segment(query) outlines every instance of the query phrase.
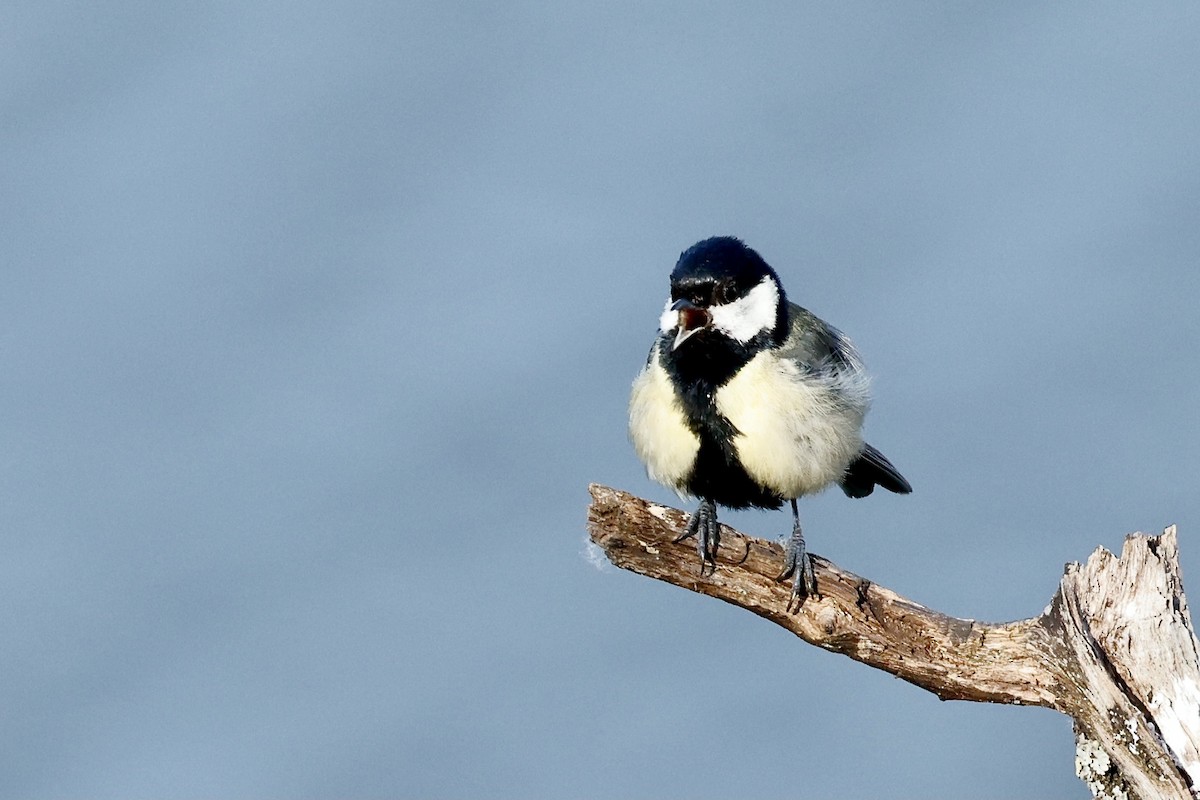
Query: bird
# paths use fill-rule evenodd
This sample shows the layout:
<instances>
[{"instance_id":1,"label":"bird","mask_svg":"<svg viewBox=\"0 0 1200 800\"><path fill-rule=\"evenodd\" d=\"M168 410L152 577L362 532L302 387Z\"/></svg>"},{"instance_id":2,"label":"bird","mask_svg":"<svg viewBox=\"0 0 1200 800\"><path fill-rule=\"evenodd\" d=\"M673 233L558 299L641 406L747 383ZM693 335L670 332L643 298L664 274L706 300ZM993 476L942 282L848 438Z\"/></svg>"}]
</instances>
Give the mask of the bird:
<instances>
[{"instance_id":1,"label":"bird","mask_svg":"<svg viewBox=\"0 0 1200 800\"><path fill-rule=\"evenodd\" d=\"M777 272L754 250L734 236L716 236L700 241L683 251L670 275L670 289L646 363L633 381L629 404L629 437L650 478L684 497L701 501L676 543L695 536L702 576L707 566L715 573L719 539L717 507L779 509L789 501L794 524L784 546L784 566L776 580L792 579L789 607L817 594L816 580L800 522L797 500L837 484L849 498L867 497L878 486L897 494L910 494L912 486L880 451L863 440L862 428L870 402L870 378L854 345L844 333L788 299Z\"/></svg>"}]
</instances>

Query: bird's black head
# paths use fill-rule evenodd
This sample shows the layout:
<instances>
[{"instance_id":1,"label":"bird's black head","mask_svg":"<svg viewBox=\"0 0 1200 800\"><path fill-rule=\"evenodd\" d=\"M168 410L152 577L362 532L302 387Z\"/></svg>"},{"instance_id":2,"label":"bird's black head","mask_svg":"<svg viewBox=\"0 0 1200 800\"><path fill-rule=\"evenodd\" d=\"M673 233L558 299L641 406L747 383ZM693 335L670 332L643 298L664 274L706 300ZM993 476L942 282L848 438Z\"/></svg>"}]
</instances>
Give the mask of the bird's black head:
<instances>
[{"instance_id":1,"label":"bird's black head","mask_svg":"<svg viewBox=\"0 0 1200 800\"><path fill-rule=\"evenodd\" d=\"M678 358L697 358L712 350L732 350L750 356L764 347L781 344L787 333L787 300L777 275L758 253L734 237L713 237L697 243L683 252L671 274L671 294L660 320L661 332L670 338L669 348Z\"/></svg>"}]
</instances>

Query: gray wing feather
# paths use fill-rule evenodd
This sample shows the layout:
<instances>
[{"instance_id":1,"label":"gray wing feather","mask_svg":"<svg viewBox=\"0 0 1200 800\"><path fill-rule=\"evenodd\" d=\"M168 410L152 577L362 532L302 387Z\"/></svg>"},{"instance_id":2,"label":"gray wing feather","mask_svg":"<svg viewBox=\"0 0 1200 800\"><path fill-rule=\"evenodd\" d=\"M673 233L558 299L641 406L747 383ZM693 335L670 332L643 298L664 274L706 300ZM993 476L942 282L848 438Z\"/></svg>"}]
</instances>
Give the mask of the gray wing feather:
<instances>
[{"instance_id":1,"label":"gray wing feather","mask_svg":"<svg viewBox=\"0 0 1200 800\"><path fill-rule=\"evenodd\" d=\"M869 402L869 379L859 355L849 338L805 309L789 303L790 334L781 349L781 355L790 359L819 379L827 382L846 405L864 412ZM849 497L866 497L878 485L894 493L905 494L912 492L910 484L880 451L865 443L859 456L849 465L841 482L842 489Z\"/></svg>"},{"instance_id":2,"label":"gray wing feather","mask_svg":"<svg viewBox=\"0 0 1200 800\"><path fill-rule=\"evenodd\" d=\"M829 382L835 391L848 405L861 407L864 411L869 403L869 379L857 350L848 337L804 308L789 302L789 334L780 350L780 355L791 360L814 375Z\"/></svg>"}]
</instances>

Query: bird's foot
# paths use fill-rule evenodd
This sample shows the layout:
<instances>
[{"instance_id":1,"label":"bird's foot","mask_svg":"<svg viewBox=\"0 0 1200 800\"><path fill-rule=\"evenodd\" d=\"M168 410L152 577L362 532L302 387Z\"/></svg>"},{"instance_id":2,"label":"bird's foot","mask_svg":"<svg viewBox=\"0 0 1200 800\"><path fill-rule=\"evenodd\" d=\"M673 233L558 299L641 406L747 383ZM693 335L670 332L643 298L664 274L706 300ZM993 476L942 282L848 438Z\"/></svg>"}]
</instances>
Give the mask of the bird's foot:
<instances>
[{"instance_id":1,"label":"bird's foot","mask_svg":"<svg viewBox=\"0 0 1200 800\"><path fill-rule=\"evenodd\" d=\"M673 541L677 543L693 536L697 537L697 550L700 557L700 575L705 575L706 567L711 575L715 570L720 537L715 502L711 500L705 499L691 517L684 533Z\"/></svg>"},{"instance_id":2,"label":"bird's foot","mask_svg":"<svg viewBox=\"0 0 1200 800\"><path fill-rule=\"evenodd\" d=\"M785 545L785 568L775 580L782 581L792 576L793 580L791 595L788 602L787 611L791 613L794 605L797 612L808 597L817 595L817 586L811 558L807 550L801 528L797 521Z\"/></svg>"}]
</instances>

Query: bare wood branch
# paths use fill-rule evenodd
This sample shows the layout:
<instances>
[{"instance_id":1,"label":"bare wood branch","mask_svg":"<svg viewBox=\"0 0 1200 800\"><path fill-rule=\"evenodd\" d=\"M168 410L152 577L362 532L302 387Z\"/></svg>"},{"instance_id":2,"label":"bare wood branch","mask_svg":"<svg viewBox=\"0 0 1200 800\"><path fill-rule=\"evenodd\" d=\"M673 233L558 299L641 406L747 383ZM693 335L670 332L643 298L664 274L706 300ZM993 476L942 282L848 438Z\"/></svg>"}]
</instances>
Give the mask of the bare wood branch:
<instances>
[{"instance_id":1,"label":"bare wood branch","mask_svg":"<svg viewBox=\"0 0 1200 800\"><path fill-rule=\"evenodd\" d=\"M1064 710L1074 718L1081 751L1090 742L1100 742L1113 765L1109 775L1096 781L1108 794L1102 794L1089 782L1097 796L1120 797L1120 790L1112 788L1114 773L1127 783L1130 797L1194 797L1200 773L1200 651L1190 619L1179 570L1176 532L1173 526L1157 538L1138 535L1127 537L1120 559L1101 547L1082 565L1068 564L1051 611L1068 626L1063 635L1073 648L1075 659L1058 663L1078 691Z\"/></svg>"},{"instance_id":2,"label":"bare wood branch","mask_svg":"<svg viewBox=\"0 0 1200 800\"><path fill-rule=\"evenodd\" d=\"M611 488L593 485L588 528L592 539L617 566L732 603L779 624L810 643L886 671L946 699L1047 706L1075 719L1079 748L1077 770L1097 796L1141 798L1193 798L1192 784L1200 775L1200 654L1183 594L1173 528L1159 537L1130 536L1120 560L1100 548L1084 566L1069 565L1049 608L1039 617L999 624L954 618L927 608L819 557L813 559L820 593L789 614L789 587L775 579L784 559L781 547L722 526L718 570L702 577L691 542L674 543L688 521L685 512L648 502Z\"/></svg>"},{"instance_id":3,"label":"bare wood branch","mask_svg":"<svg viewBox=\"0 0 1200 800\"><path fill-rule=\"evenodd\" d=\"M733 603L785 627L808 642L884 670L928 690L942 698L1053 706L1058 677L1043 664L1028 640L1046 635L1035 619L996 625L950 617L933 611L818 557L813 558L820 597L807 601L797 613L788 613L789 585L775 580L784 561L780 545L744 535L722 524L720 567L712 576L699 576L697 553L691 543L672 543L688 520L684 512L648 503L620 491L593 485L589 523L592 539L617 566Z\"/></svg>"}]
</instances>

